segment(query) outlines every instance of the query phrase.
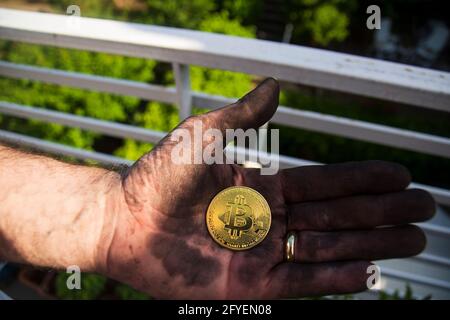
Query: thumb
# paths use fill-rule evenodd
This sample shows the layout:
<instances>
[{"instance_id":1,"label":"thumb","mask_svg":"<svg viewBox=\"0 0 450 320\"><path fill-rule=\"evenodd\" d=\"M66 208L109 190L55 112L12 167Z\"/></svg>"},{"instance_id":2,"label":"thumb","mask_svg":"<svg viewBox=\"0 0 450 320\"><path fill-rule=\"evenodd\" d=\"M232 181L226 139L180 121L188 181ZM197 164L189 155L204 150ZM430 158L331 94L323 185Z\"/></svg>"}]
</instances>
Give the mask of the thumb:
<instances>
[{"instance_id":1,"label":"thumb","mask_svg":"<svg viewBox=\"0 0 450 320\"><path fill-rule=\"evenodd\" d=\"M257 129L270 120L278 107L279 97L279 83L273 78L267 78L254 89L236 102L226 106L207 113L202 115L203 125L208 128L215 128L225 132L226 129L241 129L246 130L252 128Z\"/></svg>"}]
</instances>

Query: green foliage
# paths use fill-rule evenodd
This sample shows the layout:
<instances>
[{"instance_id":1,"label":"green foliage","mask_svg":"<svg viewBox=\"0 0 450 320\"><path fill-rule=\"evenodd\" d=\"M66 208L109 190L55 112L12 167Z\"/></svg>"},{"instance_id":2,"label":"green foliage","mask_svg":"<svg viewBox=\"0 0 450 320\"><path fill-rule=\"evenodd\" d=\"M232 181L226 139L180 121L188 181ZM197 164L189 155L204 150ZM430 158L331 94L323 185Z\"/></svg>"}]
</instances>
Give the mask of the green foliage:
<instances>
[{"instance_id":1,"label":"green foliage","mask_svg":"<svg viewBox=\"0 0 450 320\"><path fill-rule=\"evenodd\" d=\"M91 300L101 298L104 294L110 295L112 290L116 296L123 300L146 300L151 299L149 295L136 290L125 284L116 284L114 287L110 286L106 287L107 281L105 277L95 274L81 273L81 289L75 289L69 290L67 287L67 280L71 274L65 272L61 272L57 274L55 281L55 293L58 298L68 300Z\"/></svg>"},{"instance_id":2,"label":"green foliage","mask_svg":"<svg viewBox=\"0 0 450 320\"><path fill-rule=\"evenodd\" d=\"M223 11L216 14L214 14L206 18L201 22L199 26L199 30L204 31L224 34L231 35L248 38L255 38L255 27L246 27L242 26L239 20L235 19L230 19L227 11Z\"/></svg>"},{"instance_id":3,"label":"green foliage","mask_svg":"<svg viewBox=\"0 0 450 320\"><path fill-rule=\"evenodd\" d=\"M77 89L25 80L14 80L0 77L0 86L5 89L0 92L0 99L13 102L112 121L133 123L157 130L167 130L167 120L164 113L146 110L140 112L142 102L137 98ZM0 42L1 56L3 60L52 68L127 79L144 82L154 82L154 75L155 61L82 51L8 42ZM4 129L39 137L45 139L81 148L94 149L95 145L101 144L102 136L91 132L83 131L77 128L69 128L54 124L48 124L41 121L16 119L9 117L3 117L0 121L0 127ZM114 147L119 155L125 155L130 159L135 159L142 155L144 149L149 151L149 145L136 143L132 144L128 141ZM154 121L149 123L140 119L156 117ZM171 127L178 121L172 115ZM170 112L175 113L173 106Z\"/></svg>"},{"instance_id":4,"label":"green foliage","mask_svg":"<svg viewBox=\"0 0 450 320\"><path fill-rule=\"evenodd\" d=\"M206 0L146 0L148 8L147 15L145 19L146 22L159 25L196 29L208 15L214 11L215 7L214 1Z\"/></svg>"},{"instance_id":5,"label":"green foliage","mask_svg":"<svg viewBox=\"0 0 450 320\"><path fill-rule=\"evenodd\" d=\"M293 42L305 43L305 39L311 39L314 43L322 46L326 46L332 42L340 42L346 39L349 33L349 21L350 14L357 8L357 2L353 0L348 1L340 0L323 1L319 0L292 0L287 2L286 7L289 22L294 25Z\"/></svg>"},{"instance_id":6,"label":"green foliage","mask_svg":"<svg viewBox=\"0 0 450 320\"><path fill-rule=\"evenodd\" d=\"M314 41L324 46L333 41L342 41L348 36L348 32L347 28L349 23L348 15L343 14L334 6L329 4L325 4L317 8L313 14L312 21L307 22L306 27L311 31Z\"/></svg>"},{"instance_id":7,"label":"green foliage","mask_svg":"<svg viewBox=\"0 0 450 320\"><path fill-rule=\"evenodd\" d=\"M148 300L152 298L146 294L136 290L126 285L120 284L116 286L114 290L116 295L121 299L124 300Z\"/></svg>"},{"instance_id":8,"label":"green foliage","mask_svg":"<svg viewBox=\"0 0 450 320\"><path fill-rule=\"evenodd\" d=\"M55 286L56 296L61 299L74 300L89 300L96 299L104 291L107 280L105 277L99 275L93 274L89 274L85 273L81 274L81 289L75 289L69 290L67 287L67 280L71 274L65 272L61 272L56 276Z\"/></svg>"},{"instance_id":9,"label":"green foliage","mask_svg":"<svg viewBox=\"0 0 450 320\"><path fill-rule=\"evenodd\" d=\"M221 0L223 1L218 1L219 5L218 6L224 11L229 13L231 18L239 20L242 24L247 25L255 25L261 12L263 1L259 0Z\"/></svg>"},{"instance_id":10,"label":"green foliage","mask_svg":"<svg viewBox=\"0 0 450 320\"><path fill-rule=\"evenodd\" d=\"M402 295L397 288L393 293L388 293L384 291L380 291L378 299L381 300L417 300L414 296L413 290L409 284L407 284L405 288L405 291ZM431 295L428 295L419 300L429 300L431 299Z\"/></svg>"},{"instance_id":11,"label":"green foliage","mask_svg":"<svg viewBox=\"0 0 450 320\"><path fill-rule=\"evenodd\" d=\"M142 155L148 152L153 148L153 144L141 142L135 140L129 139L125 139L123 145L117 149L114 153L117 156L122 157L129 160L135 161L139 159Z\"/></svg>"}]
</instances>

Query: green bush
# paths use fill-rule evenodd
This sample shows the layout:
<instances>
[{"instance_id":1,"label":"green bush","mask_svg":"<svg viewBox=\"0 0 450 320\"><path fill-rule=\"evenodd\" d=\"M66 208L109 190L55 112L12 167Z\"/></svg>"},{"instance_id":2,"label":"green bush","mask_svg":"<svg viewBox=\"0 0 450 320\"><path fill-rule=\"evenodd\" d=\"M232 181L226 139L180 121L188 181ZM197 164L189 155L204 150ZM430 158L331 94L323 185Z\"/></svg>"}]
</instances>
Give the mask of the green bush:
<instances>
[{"instance_id":1,"label":"green bush","mask_svg":"<svg viewBox=\"0 0 450 320\"><path fill-rule=\"evenodd\" d=\"M199 30L204 31L224 34L237 36L247 38L255 38L255 26L250 26L246 27L242 26L239 20L235 19L230 19L229 15L227 11L224 11L211 15L203 19L199 26Z\"/></svg>"},{"instance_id":2,"label":"green bush","mask_svg":"<svg viewBox=\"0 0 450 320\"><path fill-rule=\"evenodd\" d=\"M263 1L259 0L223 0L218 2L219 9L225 11L229 14L231 18L239 20L243 25L256 25L262 9Z\"/></svg>"},{"instance_id":3,"label":"green bush","mask_svg":"<svg viewBox=\"0 0 450 320\"><path fill-rule=\"evenodd\" d=\"M349 33L350 14L357 8L357 1L353 0L348 1L342 0L333 0L329 1L317 0L290 0L285 3L285 10L288 16L288 21L294 25L293 38L293 43L306 43L311 42L322 46L326 46L333 42L340 42L346 39Z\"/></svg>"},{"instance_id":4,"label":"green bush","mask_svg":"<svg viewBox=\"0 0 450 320\"><path fill-rule=\"evenodd\" d=\"M75 289L69 290L67 287L67 280L72 274L64 272L59 272L56 278L55 284L55 288L56 296L61 299L74 300L90 300L98 298L103 291L104 291L107 280L105 277L99 275L93 274L89 274L85 273L81 274L81 289Z\"/></svg>"},{"instance_id":5,"label":"green bush","mask_svg":"<svg viewBox=\"0 0 450 320\"><path fill-rule=\"evenodd\" d=\"M202 23L203 19L213 12L216 7L215 2L210 0L191 0L187 1L167 0L145 0L148 6L148 10L146 13L145 22L155 24L176 27L195 29Z\"/></svg>"},{"instance_id":6,"label":"green bush","mask_svg":"<svg viewBox=\"0 0 450 320\"><path fill-rule=\"evenodd\" d=\"M132 123L135 114L141 105L141 101L134 97L120 96L92 91L77 89L25 80L17 80L0 77L0 86L4 89L0 93L0 99L12 102L97 118L105 120ZM1 41L0 45L1 59L13 62L52 68L128 79L145 82L153 82L154 69L156 65L156 61L75 50ZM0 122L0 128L39 137L45 139L70 145L81 148L92 149L102 141L102 137L97 134L75 128L69 128L54 124L48 124L41 121L17 119L3 116Z\"/></svg>"}]
</instances>

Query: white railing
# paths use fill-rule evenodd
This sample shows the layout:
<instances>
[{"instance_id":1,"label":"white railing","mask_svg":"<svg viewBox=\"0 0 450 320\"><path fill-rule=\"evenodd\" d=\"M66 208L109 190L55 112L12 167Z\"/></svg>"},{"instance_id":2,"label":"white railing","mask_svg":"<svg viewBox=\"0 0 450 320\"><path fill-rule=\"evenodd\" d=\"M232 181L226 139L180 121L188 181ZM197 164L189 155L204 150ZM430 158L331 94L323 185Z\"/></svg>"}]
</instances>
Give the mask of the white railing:
<instances>
[{"instance_id":1,"label":"white railing","mask_svg":"<svg viewBox=\"0 0 450 320\"><path fill-rule=\"evenodd\" d=\"M242 72L263 76L273 76L281 80L408 104L413 106L450 112L450 74L426 69L322 50L258 40L226 36L188 30L87 18L76 18L59 15L0 9L0 38L61 47L103 52L172 62L177 87L167 87L132 81L0 61L0 75L13 78L22 78L85 89L125 95L175 104L179 106L180 119L191 115L192 106L211 109L235 101L228 98L191 91L189 79L189 64ZM450 138L443 137L356 120L280 106L271 121L280 124L433 155L450 158ZM122 124L7 102L0 100L0 113L23 118L32 118L93 131L116 137L129 138L155 143L163 137L165 133ZM103 162L130 164L127 160L109 155L80 149L0 130L0 140L18 142L50 152ZM431 276L415 276L405 271L385 268L384 272L392 277L423 284L443 290L450 296L450 274L446 274L444 279L435 279ZM415 260L449 269L448 255L426 253L418 256ZM411 184L429 191L441 205L450 205L450 190L418 184ZM449 240L450 226L428 223L421 225L430 236ZM281 155L280 160L281 167L316 164L310 161Z\"/></svg>"}]
</instances>

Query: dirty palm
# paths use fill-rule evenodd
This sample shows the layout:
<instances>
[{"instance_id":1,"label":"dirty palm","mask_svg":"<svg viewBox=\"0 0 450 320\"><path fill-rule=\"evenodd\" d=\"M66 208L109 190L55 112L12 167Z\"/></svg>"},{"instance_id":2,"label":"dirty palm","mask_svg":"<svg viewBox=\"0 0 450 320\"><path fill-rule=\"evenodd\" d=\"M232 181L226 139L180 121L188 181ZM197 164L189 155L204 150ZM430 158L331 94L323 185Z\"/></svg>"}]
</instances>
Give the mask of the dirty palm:
<instances>
[{"instance_id":1,"label":"dirty palm","mask_svg":"<svg viewBox=\"0 0 450 320\"><path fill-rule=\"evenodd\" d=\"M406 257L418 254L424 249L426 242L424 234L418 227L408 224L429 219L434 213L434 201L426 191L406 189L411 179L409 172L398 164L379 161L354 162L321 166L307 166L282 170L274 175L261 175L258 169L245 168L234 164L175 164L170 160L171 150L175 145L168 134L152 151L141 158L124 174L122 182L123 200L112 222L105 228L104 233L113 235L107 246L106 260L103 266L104 272L111 277L129 284L158 298L199 298L226 299L255 298L260 299L297 297L357 292L367 289L367 269L373 260ZM268 202L272 216L272 224L266 238L251 250L233 251L222 247L213 241L206 228L205 215L209 204L217 193L230 186L246 186L258 191ZM205 114L185 119L178 128L192 130L194 121L201 121L205 128L216 128L220 130L258 128L271 118L278 106L279 85L274 79L266 79L255 89L235 103ZM290 230L296 234L294 262L285 261L285 237Z\"/></svg>"}]
</instances>

